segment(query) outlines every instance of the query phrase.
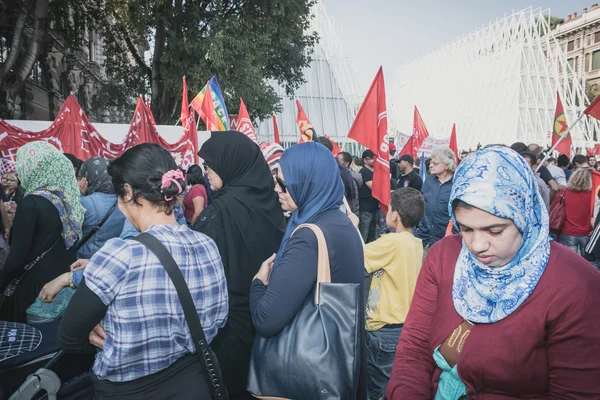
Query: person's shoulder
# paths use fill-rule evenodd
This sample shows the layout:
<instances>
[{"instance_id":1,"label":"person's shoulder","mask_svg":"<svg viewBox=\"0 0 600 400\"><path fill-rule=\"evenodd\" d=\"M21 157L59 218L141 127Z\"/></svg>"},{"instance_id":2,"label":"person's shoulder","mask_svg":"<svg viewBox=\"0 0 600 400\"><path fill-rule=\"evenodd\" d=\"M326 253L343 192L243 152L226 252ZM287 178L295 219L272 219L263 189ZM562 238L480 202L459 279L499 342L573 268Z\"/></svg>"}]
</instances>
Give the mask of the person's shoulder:
<instances>
[{"instance_id":1,"label":"person's shoulder","mask_svg":"<svg viewBox=\"0 0 600 400\"><path fill-rule=\"evenodd\" d=\"M566 297L588 296L594 292L594 296L600 296L600 272L589 262L577 254L567 247L554 241L551 241L550 248L550 257L542 278L544 284L552 287L552 291L557 295L561 293Z\"/></svg>"},{"instance_id":2,"label":"person's shoulder","mask_svg":"<svg viewBox=\"0 0 600 400\"><path fill-rule=\"evenodd\" d=\"M461 235L458 234L445 237L433 244L428 252L427 257L431 257L437 261L441 261L445 263L449 260L454 260L453 265L457 258L462 248L462 239Z\"/></svg>"}]
</instances>

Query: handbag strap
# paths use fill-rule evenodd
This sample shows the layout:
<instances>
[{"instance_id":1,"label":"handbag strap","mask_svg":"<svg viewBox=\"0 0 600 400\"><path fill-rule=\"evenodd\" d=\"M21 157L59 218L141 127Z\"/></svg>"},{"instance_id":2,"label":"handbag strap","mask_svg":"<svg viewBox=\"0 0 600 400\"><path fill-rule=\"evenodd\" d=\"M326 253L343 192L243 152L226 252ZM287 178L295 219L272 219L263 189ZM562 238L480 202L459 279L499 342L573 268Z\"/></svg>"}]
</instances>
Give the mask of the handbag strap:
<instances>
[{"instance_id":1,"label":"handbag strap","mask_svg":"<svg viewBox=\"0 0 600 400\"><path fill-rule=\"evenodd\" d=\"M318 246L318 266L316 287L315 294L315 304L319 305L319 287L320 283L331 283L331 276L329 256L326 241L322 231L316 224L300 224L294 231L291 236L293 236L300 228L307 228L311 229L317 238Z\"/></svg>"},{"instance_id":2,"label":"handbag strap","mask_svg":"<svg viewBox=\"0 0 600 400\"><path fill-rule=\"evenodd\" d=\"M116 201L103 218L97 225L93 227L91 231L87 233L85 237L80 240L76 247L77 252L87 241L89 241L92 236L99 231L104 224L109 218L117 207L117 203Z\"/></svg>"},{"instance_id":3,"label":"handbag strap","mask_svg":"<svg viewBox=\"0 0 600 400\"><path fill-rule=\"evenodd\" d=\"M226 393L215 368L215 363L212 359L211 353L208 342L206 338L193 300L187 284L176 262L166 247L155 237L148 233L142 233L134 239L146 247L156 256L163 266L170 278L177 292L196 350L196 352L212 395L213 399L225 399Z\"/></svg>"}]
</instances>

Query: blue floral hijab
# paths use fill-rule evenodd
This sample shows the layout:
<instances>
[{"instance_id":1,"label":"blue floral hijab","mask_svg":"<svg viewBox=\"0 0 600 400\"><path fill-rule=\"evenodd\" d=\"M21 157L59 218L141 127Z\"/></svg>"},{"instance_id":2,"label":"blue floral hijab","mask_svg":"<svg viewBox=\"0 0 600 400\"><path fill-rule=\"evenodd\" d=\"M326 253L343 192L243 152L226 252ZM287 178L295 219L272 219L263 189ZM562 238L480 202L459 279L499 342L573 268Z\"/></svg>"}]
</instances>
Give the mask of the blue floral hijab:
<instances>
[{"instance_id":1,"label":"blue floral hijab","mask_svg":"<svg viewBox=\"0 0 600 400\"><path fill-rule=\"evenodd\" d=\"M461 162L454 176L454 182L449 204L449 211L454 225L458 227L452 208L453 200L461 200L470 205L499 217L512 220L523 236L521 246L514 258L506 266L494 268L486 266L470 253L464 242L455 267L452 295L455 308L462 317L469 321L477 323L493 323L503 319L512 313L528 298L535 288L545 269L550 255L549 230L549 216L537 188L536 179L530 167L519 154L510 149L498 146L494 146L474 153Z\"/></svg>"},{"instance_id":2,"label":"blue floral hijab","mask_svg":"<svg viewBox=\"0 0 600 400\"><path fill-rule=\"evenodd\" d=\"M298 225L312 222L317 216L326 211L334 209L339 209L343 201L344 189L337 163L335 159L325 146L314 142L308 142L293 146L284 152L280 160L280 165L288 192L298 207L291 215L277 255L277 260L281 256L291 235Z\"/></svg>"}]
</instances>

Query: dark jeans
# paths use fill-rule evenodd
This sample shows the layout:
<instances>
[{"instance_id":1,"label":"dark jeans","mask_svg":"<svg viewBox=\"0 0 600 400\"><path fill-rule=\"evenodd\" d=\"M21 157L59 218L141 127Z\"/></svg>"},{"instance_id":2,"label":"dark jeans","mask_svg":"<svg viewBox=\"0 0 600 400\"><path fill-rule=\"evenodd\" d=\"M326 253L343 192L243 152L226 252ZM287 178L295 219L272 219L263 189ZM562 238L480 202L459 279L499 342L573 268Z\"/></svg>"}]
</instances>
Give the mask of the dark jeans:
<instances>
[{"instance_id":1,"label":"dark jeans","mask_svg":"<svg viewBox=\"0 0 600 400\"><path fill-rule=\"evenodd\" d=\"M560 237L559 242L564 245L568 247L579 255L582 255L585 248L589 240L589 236L570 236L561 234Z\"/></svg>"},{"instance_id":2,"label":"dark jeans","mask_svg":"<svg viewBox=\"0 0 600 400\"><path fill-rule=\"evenodd\" d=\"M366 337L368 352L367 364L368 380L368 400L377 400L384 399L385 395L385 390L389 380L402 327L384 327L376 331L367 331L367 339Z\"/></svg>"},{"instance_id":3,"label":"dark jeans","mask_svg":"<svg viewBox=\"0 0 600 400\"><path fill-rule=\"evenodd\" d=\"M374 212L366 211L359 211L359 230L363 239L365 243L369 243L376 240L376 235L377 221L378 211L372 211Z\"/></svg>"}]
</instances>

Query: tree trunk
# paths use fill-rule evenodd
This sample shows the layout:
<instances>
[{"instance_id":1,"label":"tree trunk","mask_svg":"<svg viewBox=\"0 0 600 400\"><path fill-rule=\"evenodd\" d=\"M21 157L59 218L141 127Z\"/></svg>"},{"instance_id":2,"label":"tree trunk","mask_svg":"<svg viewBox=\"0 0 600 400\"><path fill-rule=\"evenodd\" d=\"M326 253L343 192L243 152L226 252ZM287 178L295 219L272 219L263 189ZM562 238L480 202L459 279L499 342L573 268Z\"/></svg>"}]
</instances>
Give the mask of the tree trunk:
<instances>
[{"instance_id":1,"label":"tree trunk","mask_svg":"<svg viewBox=\"0 0 600 400\"><path fill-rule=\"evenodd\" d=\"M171 15L167 11L167 6L163 2L155 13L158 17L157 25L155 33L154 48L152 63L151 90L152 110L155 119L158 124L162 124L164 119L164 111L162 103L162 94L164 83L162 79L161 66L161 60L165 49L167 36L166 29L166 18Z\"/></svg>"},{"instance_id":2,"label":"tree trunk","mask_svg":"<svg viewBox=\"0 0 600 400\"><path fill-rule=\"evenodd\" d=\"M26 52L23 56L22 62L16 74L18 84L23 84L30 74L43 48L43 43L47 30L46 22L48 13L48 0L36 0L36 3L34 13L34 21L32 31L28 48Z\"/></svg>"},{"instance_id":3,"label":"tree trunk","mask_svg":"<svg viewBox=\"0 0 600 400\"><path fill-rule=\"evenodd\" d=\"M24 1L17 17L12 37L11 47L7 58L0 70L0 86L1 88L6 77L15 64L19 54L22 35L28 14L29 1Z\"/></svg>"}]
</instances>

